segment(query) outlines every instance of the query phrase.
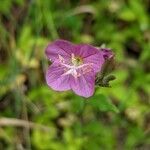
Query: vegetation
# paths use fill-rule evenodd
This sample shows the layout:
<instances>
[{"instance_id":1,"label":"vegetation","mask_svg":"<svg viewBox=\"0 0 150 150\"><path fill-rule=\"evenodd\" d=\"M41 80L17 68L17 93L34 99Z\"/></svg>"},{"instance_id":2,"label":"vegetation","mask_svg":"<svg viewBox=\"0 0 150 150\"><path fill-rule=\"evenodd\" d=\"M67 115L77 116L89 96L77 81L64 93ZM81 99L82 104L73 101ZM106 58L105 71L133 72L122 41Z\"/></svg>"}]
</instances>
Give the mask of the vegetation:
<instances>
[{"instance_id":1,"label":"vegetation","mask_svg":"<svg viewBox=\"0 0 150 150\"><path fill-rule=\"evenodd\" d=\"M20 150L24 149L47 150L135 150L146 150L150 149L150 79L150 74L148 74L150 67L149 61L150 59L150 15L150 0L52 0L2 0L0 4L0 149L5 150ZM115 54L115 68L112 73L117 78L110 83L112 87L98 87L94 96L88 100L83 99L70 91L66 92L55 92L48 87L45 81L45 71L49 65L46 57L44 53L48 43L58 38L65 39L75 43L88 43L97 46L104 44L112 49Z\"/></svg>"}]
</instances>

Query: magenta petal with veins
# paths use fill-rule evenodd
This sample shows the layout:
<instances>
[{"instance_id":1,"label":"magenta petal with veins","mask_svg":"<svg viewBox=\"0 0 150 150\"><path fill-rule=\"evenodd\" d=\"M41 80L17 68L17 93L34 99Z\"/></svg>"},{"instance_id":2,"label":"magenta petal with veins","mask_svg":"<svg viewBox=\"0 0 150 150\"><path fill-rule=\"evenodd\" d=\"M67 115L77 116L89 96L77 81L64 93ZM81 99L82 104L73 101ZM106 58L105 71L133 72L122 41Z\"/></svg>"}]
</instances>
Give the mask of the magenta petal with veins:
<instances>
[{"instance_id":1,"label":"magenta petal with veins","mask_svg":"<svg viewBox=\"0 0 150 150\"><path fill-rule=\"evenodd\" d=\"M111 51L108 51L108 49L104 50L99 49L87 44L82 44L76 45L64 40L57 40L48 45L45 52L46 52L47 57L52 61L52 64L48 69L46 73L46 81L49 86L53 89L57 91L64 91L72 89L76 94L85 97L89 97L93 95L94 94L95 82L95 78L97 73L101 71L102 66L105 62L106 61L106 57L109 58L113 55Z\"/></svg>"}]
</instances>

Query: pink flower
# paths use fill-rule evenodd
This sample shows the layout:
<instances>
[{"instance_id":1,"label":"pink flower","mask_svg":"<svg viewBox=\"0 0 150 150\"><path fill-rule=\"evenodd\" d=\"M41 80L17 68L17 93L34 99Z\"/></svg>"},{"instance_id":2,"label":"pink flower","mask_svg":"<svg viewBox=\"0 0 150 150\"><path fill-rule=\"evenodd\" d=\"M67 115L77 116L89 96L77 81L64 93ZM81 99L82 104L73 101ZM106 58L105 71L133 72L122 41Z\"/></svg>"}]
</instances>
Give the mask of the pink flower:
<instances>
[{"instance_id":1,"label":"pink flower","mask_svg":"<svg viewBox=\"0 0 150 150\"><path fill-rule=\"evenodd\" d=\"M101 71L102 66L105 62L106 57L109 58L113 56L112 52L106 49L101 50L90 45L86 44L82 44L76 45L64 40L57 40L52 43L49 44L46 49L46 54L48 58L52 63L49 67L46 73L46 81L49 86L53 89L57 91L62 91L71 90L71 89L78 95L85 97L89 97L93 95L94 94L96 74Z\"/></svg>"}]
</instances>

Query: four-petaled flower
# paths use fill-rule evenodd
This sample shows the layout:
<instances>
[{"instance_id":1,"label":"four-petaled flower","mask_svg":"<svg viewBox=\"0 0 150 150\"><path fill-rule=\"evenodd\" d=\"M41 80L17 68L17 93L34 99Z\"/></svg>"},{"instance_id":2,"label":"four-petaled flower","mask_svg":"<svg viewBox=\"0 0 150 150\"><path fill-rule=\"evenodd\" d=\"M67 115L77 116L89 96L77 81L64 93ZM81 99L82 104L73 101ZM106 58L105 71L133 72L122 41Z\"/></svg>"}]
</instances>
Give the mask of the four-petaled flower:
<instances>
[{"instance_id":1,"label":"four-petaled flower","mask_svg":"<svg viewBox=\"0 0 150 150\"><path fill-rule=\"evenodd\" d=\"M93 95L94 94L96 74L101 71L102 66L105 62L106 58L109 58L113 56L112 52L106 49L99 49L87 44L82 44L76 45L64 40L57 40L49 44L46 49L46 54L48 58L52 63L49 67L46 73L46 81L49 86L53 89L57 91L64 91L72 89L76 94L85 97L89 97Z\"/></svg>"}]
</instances>

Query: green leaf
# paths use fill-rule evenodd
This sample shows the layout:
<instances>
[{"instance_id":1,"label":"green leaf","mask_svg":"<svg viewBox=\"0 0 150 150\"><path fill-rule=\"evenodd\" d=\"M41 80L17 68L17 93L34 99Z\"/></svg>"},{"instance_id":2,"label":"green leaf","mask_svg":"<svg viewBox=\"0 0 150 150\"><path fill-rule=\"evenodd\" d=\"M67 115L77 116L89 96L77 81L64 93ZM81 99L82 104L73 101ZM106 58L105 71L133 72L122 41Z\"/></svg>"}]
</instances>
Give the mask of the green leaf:
<instances>
[{"instance_id":1,"label":"green leaf","mask_svg":"<svg viewBox=\"0 0 150 150\"><path fill-rule=\"evenodd\" d=\"M137 18L136 17L134 13L131 9L127 8L123 9L119 14L119 18L120 18L126 21L133 21Z\"/></svg>"},{"instance_id":2,"label":"green leaf","mask_svg":"<svg viewBox=\"0 0 150 150\"><path fill-rule=\"evenodd\" d=\"M100 110L101 111L110 111L118 113L119 111L117 107L111 102L109 98L101 94L97 95L95 95L95 96L89 99L90 104L96 109Z\"/></svg>"},{"instance_id":3,"label":"green leaf","mask_svg":"<svg viewBox=\"0 0 150 150\"><path fill-rule=\"evenodd\" d=\"M0 12L4 14L9 14L11 9L12 3L12 1L8 0L3 0L5 1L1 1L0 8Z\"/></svg>"},{"instance_id":4,"label":"green leaf","mask_svg":"<svg viewBox=\"0 0 150 150\"><path fill-rule=\"evenodd\" d=\"M72 99L71 103L73 104L71 104L73 112L79 113L83 111L85 104L86 99L85 101L82 97L76 96Z\"/></svg>"}]
</instances>

